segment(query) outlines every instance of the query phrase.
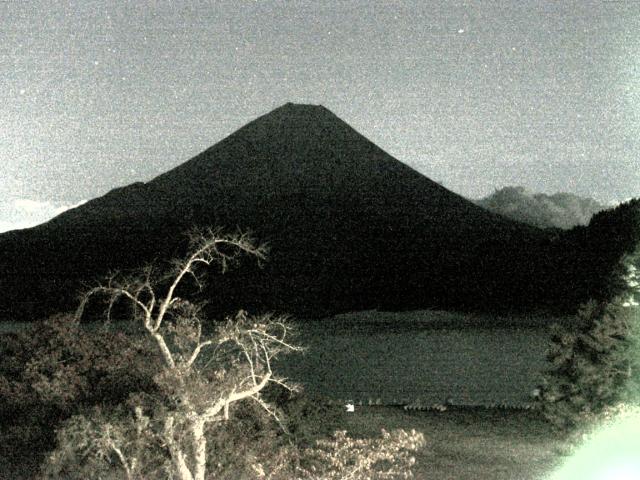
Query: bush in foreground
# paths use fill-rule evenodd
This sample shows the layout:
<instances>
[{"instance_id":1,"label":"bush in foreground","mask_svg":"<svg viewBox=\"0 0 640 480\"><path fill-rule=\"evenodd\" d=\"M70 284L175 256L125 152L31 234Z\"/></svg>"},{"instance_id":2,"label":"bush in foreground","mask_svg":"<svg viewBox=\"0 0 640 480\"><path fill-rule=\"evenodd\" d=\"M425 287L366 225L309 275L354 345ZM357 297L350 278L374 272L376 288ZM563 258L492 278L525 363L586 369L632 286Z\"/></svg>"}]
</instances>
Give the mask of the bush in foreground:
<instances>
[{"instance_id":1,"label":"bush in foreground","mask_svg":"<svg viewBox=\"0 0 640 480\"><path fill-rule=\"evenodd\" d=\"M155 388L152 378L153 366L157 358L147 342L119 333L102 330L90 333L78 324L72 316L60 315L33 325L23 332L0 336L0 444L0 458L40 457L54 444L55 430L66 419L83 409L96 405L116 405L125 400L132 391L151 391Z\"/></svg>"},{"instance_id":2,"label":"bush in foreground","mask_svg":"<svg viewBox=\"0 0 640 480\"><path fill-rule=\"evenodd\" d=\"M339 480L347 478L379 480L392 478L397 479L414 478L411 469L415 462L415 458L410 454L425 446L424 435L413 430L409 432L402 430L397 430L390 432L383 430L381 438L369 439L355 439L348 437L345 431L336 431L332 439L318 440L316 446L304 451L304 464L299 470L302 478L306 478L326 480Z\"/></svg>"}]
</instances>

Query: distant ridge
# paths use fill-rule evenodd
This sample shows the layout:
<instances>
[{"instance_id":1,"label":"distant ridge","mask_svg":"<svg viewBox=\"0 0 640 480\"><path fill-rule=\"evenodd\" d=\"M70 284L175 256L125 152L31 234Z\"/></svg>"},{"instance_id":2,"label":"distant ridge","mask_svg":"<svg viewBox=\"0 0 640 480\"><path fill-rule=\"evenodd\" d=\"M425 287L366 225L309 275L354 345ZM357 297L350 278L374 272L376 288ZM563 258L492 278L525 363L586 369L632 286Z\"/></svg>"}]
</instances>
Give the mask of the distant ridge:
<instances>
[{"instance_id":1,"label":"distant ridge","mask_svg":"<svg viewBox=\"0 0 640 480\"><path fill-rule=\"evenodd\" d=\"M218 226L231 230L250 230L271 248L268 262L262 270L247 261L229 276L210 276L210 289L205 292L213 311L222 312L240 308L275 311L311 316L367 309L401 310L433 307L460 310L527 310L543 308L572 308L577 301L602 289L590 280L576 291L567 290L567 278L581 258L564 257L555 234L502 217L476 205L436 183L387 154L323 106L288 104L256 119L188 161L146 183L136 183L110 191L35 228L0 234L0 319L28 320L75 307L75 294L84 282L91 282L112 269L126 269L178 256L185 248L184 232L195 226Z\"/></svg>"},{"instance_id":2,"label":"distant ridge","mask_svg":"<svg viewBox=\"0 0 640 480\"><path fill-rule=\"evenodd\" d=\"M580 225L587 225L593 216L607 207L592 199L583 197L568 193L557 193L550 195L539 193L531 193L523 187L504 187L485 197L474 202L489 210L517 221L543 228L555 228L568 229Z\"/></svg>"}]
</instances>

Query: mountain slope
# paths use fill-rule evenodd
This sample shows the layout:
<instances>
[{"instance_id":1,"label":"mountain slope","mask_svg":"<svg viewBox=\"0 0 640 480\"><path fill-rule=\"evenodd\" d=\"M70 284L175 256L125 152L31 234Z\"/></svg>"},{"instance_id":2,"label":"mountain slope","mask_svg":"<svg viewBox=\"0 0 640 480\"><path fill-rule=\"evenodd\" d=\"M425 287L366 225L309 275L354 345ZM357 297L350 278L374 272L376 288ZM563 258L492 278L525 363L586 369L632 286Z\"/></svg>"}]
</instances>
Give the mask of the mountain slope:
<instances>
[{"instance_id":1,"label":"mountain slope","mask_svg":"<svg viewBox=\"0 0 640 480\"><path fill-rule=\"evenodd\" d=\"M554 304L561 292L550 292L543 277L554 270L546 261L553 234L491 213L451 192L385 153L325 108L318 106L287 104L255 120L192 159L145 184L137 183L112 191L35 228L0 235L0 292L0 318L19 320L37 317L59 310L73 308L77 289L112 269L126 269L178 256L185 248L184 232L195 226L216 226L253 231L259 240L270 243L269 261L262 270L249 261L224 277L212 275L207 295L213 310L226 311L237 308L278 311L314 315L364 309L406 309L436 307L468 310L525 309Z\"/></svg>"}]
</instances>

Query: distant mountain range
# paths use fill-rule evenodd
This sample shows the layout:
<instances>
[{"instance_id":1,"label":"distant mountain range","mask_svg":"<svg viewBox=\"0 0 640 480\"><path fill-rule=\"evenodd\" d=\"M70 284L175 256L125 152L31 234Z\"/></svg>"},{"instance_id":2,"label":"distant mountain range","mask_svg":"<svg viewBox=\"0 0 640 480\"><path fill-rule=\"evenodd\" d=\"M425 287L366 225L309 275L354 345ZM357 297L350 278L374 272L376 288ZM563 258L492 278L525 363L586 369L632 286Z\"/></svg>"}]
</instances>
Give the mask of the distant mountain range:
<instances>
[{"instance_id":1,"label":"distant mountain range","mask_svg":"<svg viewBox=\"0 0 640 480\"><path fill-rule=\"evenodd\" d=\"M484 198L473 201L478 205L508 218L542 228L554 228L569 229L578 225L587 225L594 214L606 209L607 207L590 198L586 198L568 193L558 193L551 195L540 193L531 193L523 187L505 187Z\"/></svg>"},{"instance_id":2,"label":"distant mountain range","mask_svg":"<svg viewBox=\"0 0 640 480\"><path fill-rule=\"evenodd\" d=\"M250 230L270 247L269 260L261 270L250 260L226 276L211 274L208 289L203 292L214 314L241 308L256 311L290 312L302 317L368 309L399 310L426 308L491 311L499 310L570 309L589 297L608 295L610 278L629 243L616 241L621 231L631 231L628 210L637 208L634 204L606 215L577 233L565 236L514 221L480 207L437 184L384 152L322 106L287 104L255 120L192 159L146 183L136 183L115 190L68 211L37 227L0 234L0 320L29 320L76 307L78 290L113 269L125 270L153 262L159 263L185 253L185 232L195 226L218 226L230 230Z\"/></svg>"}]
</instances>

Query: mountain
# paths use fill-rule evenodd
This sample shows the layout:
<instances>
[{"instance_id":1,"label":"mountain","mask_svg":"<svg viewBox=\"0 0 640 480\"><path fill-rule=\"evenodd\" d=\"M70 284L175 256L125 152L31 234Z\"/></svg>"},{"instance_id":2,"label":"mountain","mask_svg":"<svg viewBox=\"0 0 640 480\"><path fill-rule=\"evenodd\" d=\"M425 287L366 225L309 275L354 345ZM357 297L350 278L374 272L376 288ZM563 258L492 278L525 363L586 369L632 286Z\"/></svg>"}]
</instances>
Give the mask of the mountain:
<instances>
[{"instance_id":1,"label":"mountain","mask_svg":"<svg viewBox=\"0 0 640 480\"><path fill-rule=\"evenodd\" d=\"M551 195L539 193L534 194L528 191L523 187L504 187L488 196L475 201L475 203L489 210L517 221L543 228L552 228L569 229L578 225L587 225L594 214L606 209L607 207L590 198L586 198L568 193L558 193Z\"/></svg>"},{"instance_id":2,"label":"mountain","mask_svg":"<svg viewBox=\"0 0 640 480\"><path fill-rule=\"evenodd\" d=\"M261 270L250 260L224 276L211 273L205 293L212 312L218 313L240 308L275 311L312 316L367 309L399 310L436 307L460 310L528 310L546 306L569 306L600 287L589 281L579 293L568 291L566 275L573 272L580 257L566 259L557 247L557 235L492 213L451 192L385 153L332 113L321 106L287 104L255 120L192 159L146 183L136 183L110 191L39 226L0 235L0 320L38 319L53 312L76 308L78 289L91 284L110 270L124 270L182 255L186 246L184 232L195 226L211 226L252 231L256 237L270 245L269 260Z\"/></svg>"}]
</instances>

